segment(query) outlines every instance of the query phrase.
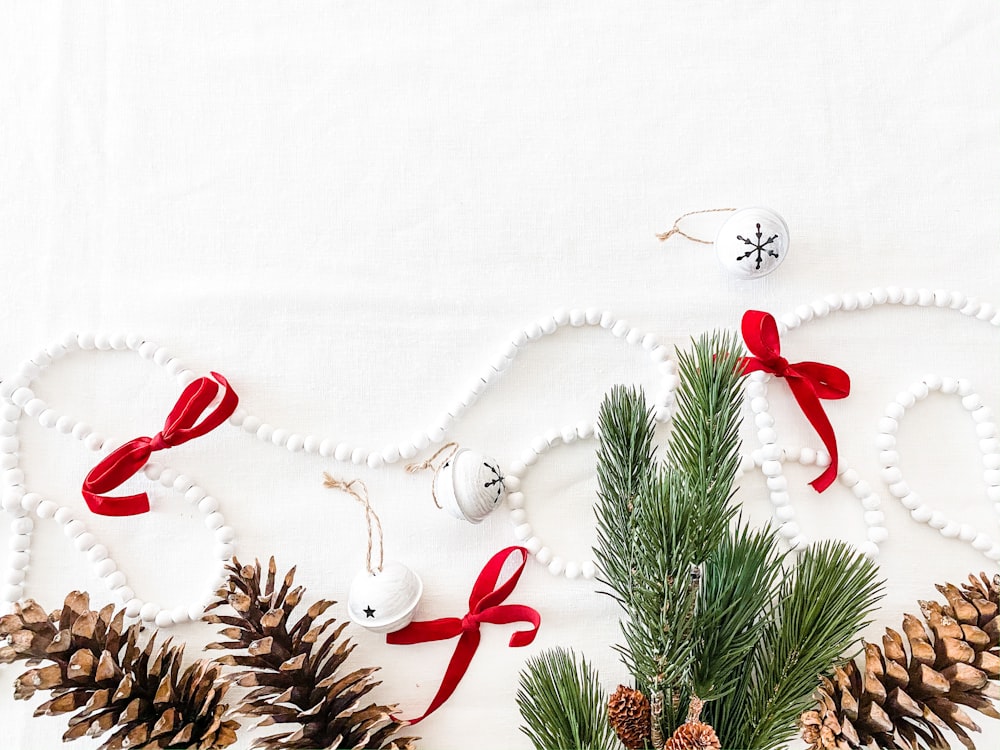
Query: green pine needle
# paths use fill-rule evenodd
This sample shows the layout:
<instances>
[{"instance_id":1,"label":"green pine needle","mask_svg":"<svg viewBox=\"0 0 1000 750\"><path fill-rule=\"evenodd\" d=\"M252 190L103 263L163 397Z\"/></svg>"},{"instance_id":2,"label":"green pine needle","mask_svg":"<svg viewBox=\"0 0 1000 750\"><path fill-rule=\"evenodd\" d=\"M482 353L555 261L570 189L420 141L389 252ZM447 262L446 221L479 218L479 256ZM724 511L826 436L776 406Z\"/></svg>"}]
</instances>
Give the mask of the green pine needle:
<instances>
[{"instance_id":1,"label":"green pine needle","mask_svg":"<svg viewBox=\"0 0 1000 750\"><path fill-rule=\"evenodd\" d=\"M612 750L619 745L607 718L608 697L600 686L596 673L584 658L578 658L572 650L553 648L528 660L521 674L517 702L522 718L527 724L520 729L532 742L536 750Z\"/></svg>"}]
</instances>

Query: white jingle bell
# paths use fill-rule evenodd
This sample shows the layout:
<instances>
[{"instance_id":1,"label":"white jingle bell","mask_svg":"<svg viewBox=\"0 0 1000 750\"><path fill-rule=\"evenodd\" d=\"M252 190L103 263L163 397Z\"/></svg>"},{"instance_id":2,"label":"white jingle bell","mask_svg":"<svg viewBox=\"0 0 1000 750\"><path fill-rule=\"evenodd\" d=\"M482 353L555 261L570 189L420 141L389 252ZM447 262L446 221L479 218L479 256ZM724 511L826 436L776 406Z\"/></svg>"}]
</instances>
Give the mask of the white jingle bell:
<instances>
[{"instance_id":1,"label":"white jingle bell","mask_svg":"<svg viewBox=\"0 0 1000 750\"><path fill-rule=\"evenodd\" d=\"M769 209L761 207L739 209L730 216L720 228L714 243L719 261L725 270L742 279L755 279L773 272L785 259L789 246L789 231L786 223L780 215Z\"/></svg>"},{"instance_id":2,"label":"white jingle bell","mask_svg":"<svg viewBox=\"0 0 1000 750\"><path fill-rule=\"evenodd\" d=\"M356 624L378 633L390 633L401 629L412 621L422 592L422 582L416 574L403 564L396 562L388 562L383 565L381 570L373 572L363 571L353 580L348 597L348 611L350 619Z\"/></svg>"},{"instance_id":3,"label":"white jingle bell","mask_svg":"<svg viewBox=\"0 0 1000 750\"><path fill-rule=\"evenodd\" d=\"M433 487L434 495L443 509L458 519L478 524L500 504L505 495L504 477L497 462L468 449L460 448L435 473Z\"/></svg>"}]
</instances>

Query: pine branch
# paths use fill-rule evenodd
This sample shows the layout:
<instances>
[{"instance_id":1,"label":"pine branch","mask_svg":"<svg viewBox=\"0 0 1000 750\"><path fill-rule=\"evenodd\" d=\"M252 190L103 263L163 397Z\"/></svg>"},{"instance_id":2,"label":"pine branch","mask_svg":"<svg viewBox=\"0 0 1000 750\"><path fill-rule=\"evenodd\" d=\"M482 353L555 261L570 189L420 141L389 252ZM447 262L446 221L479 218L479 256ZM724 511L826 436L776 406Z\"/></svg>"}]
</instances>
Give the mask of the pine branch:
<instances>
[{"instance_id":1,"label":"pine branch","mask_svg":"<svg viewBox=\"0 0 1000 750\"><path fill-rule=\"evenodd\" d=\"M600 580L611 588L616 599L627 609L633 595L634 552L636 530L633 521L636 497L653 472L655 449L653 445L654 422L651 410L647 407L641 390L616 385L601 405L598 422L601 439L597 457L598 501L595 511L597 518L598 545L595 551L601 573Z\"/></svg>"},{"instance_id":2,"label":"pine branch","mask_svg":"<svg viewBox=\"0 0 1000 750\"><path fill-rule=\"evenodd\" d=\"M519 677L520 685L517 695L518 706L526 725L520 729L531 741L537 750L611 750L618 745L606 717L607 696L601 688L596 673L582 656L579 660L572 650L554 648L529 659Z\"/></svg>"},{"instance_id":3,"label":"pine branch","mask_svg":"<svg viewBox=\"0 0 1000 750\"><path fill-rule=\"evenodd\" d=\"M883 593L875 564L842 542L823 542L807 548L798 559L792 574L781 583L776 598L767 615L758 647L751 653L745 689L731 693L728 700L719 701L713 716L717 731L726 746L760 750L778 748L795 735L797 717L812 704L811 695L816 685L816 676L823 673L852 646Z\"/></svg>"},{"instance_id":4,"label":"pine branch","mask_svg":"<svg viewBox=\"0 0 1000 750\"><path fill-rule=\"evenodd\" d=\"M781 570L782 557L771 529L753 530L741 520L706 562L694 638L699 645L693 679L693 690L706 704L706 716L711 716L712 702L729 694L743 684L747 657L761 639L764 623L762 616L775 596Z\"/></svg>"}]
</instances>

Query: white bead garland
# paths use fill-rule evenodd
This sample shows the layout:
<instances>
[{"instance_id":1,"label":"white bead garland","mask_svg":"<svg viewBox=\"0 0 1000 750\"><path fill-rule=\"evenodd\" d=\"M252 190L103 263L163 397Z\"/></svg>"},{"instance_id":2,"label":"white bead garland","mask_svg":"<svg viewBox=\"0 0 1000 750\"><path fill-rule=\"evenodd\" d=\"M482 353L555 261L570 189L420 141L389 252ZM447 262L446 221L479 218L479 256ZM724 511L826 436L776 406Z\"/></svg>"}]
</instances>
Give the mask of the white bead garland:
<instances>
[{"instance_id":1,"label":"white bead garland","mask_svg":"<svg viewBox=\"0 0 1000 750\"><path fill-rule=\"evenodd\" d=\"M676 367L670 359L670 349L660 344L655 335L641 331L608 311L595 308L576 308L568 310L561 308L513 333L510 342L505 342L483 370L427 429L406 440L387 444L380 448L371 448L313 435L304 435L271 425L240 407L230 418L229 422L261 440L294 452L303 451L375 469L387 464L409 459L430 445L441 444L453 424L510 365L526 346L533 342L554 334L562 327L601 327L631 345L640 347L657 367L663 379L663 388L656 396L653 405L655 419L661 422L669 421L673 395L677 384Z\"/></svg>"},{"instance_id":2,"label":"white bead garland","mask_svg":"<svg viewBox=\"0 0 1000 750\"><path fill-rule=\"evenodd\" d=\"M781 447L771 443L767 451L759 450L743 457L735 478L736 483L748 472L755 469L761 471L766 479L777 532L791 550L800 550L811 542L797 524L783 472L783 463L795 462L805 466L829 466L829 455L824 451L817 451L809 448ZM878 557L880 544L888 538L888 530L883 526L884 514L880 511L881 499L868 483L861 480L854 470L839 466L838 481L853 492L864 510L864 521L867 527L867 540L855 546L866 556L872 560Z\"/></svg>"},{"instance_id":3,"label":"white bead garland","mask_svg":"<svg viewBox=\"0 0 1000 750\"><path fill-rule=\"evenodd\" d=\"M880 421L876 444L879 448L882 467L882 479L888 485L890 493L908 509L913 519L937 529L945 538L956 538L968 544L992 561L1000 561L1000 544L986 533L980 532L970 525L953 520L943 512L925 503L904 479L900 468L895 436L900 422L908 410L934 392L956 395L973 419L985 470L983 476L987 486L987 497L994 502L996 511L1000 516L1000 442L996 439L997 431L990 410L983 405L979 394L974 392L968 380L928 375L897 395L887 406Z\"/></svg>"},{"instance_id":4,"label":"white bead garland","mask_svg":"<svg viewBox=\"0 0 1000 750\"><path fill-rule=\"evenodd\" d=\"M522 480L528 469L551 448L561 444L569 444L577 440L594 437L594 425L585 422L578 425L551 432L532 441L530 447L524 451L520 460L509 467L504 480L508 491L506 502L514 529L514 535L529 552L554 575L574 579L580 577L589 580L596 576L596 565L590 559L579 562L566 560L562 557L554 554L535 532L528 519L522 487Z\"/></svg>"},{"instance_id":5,"label":"white bead garland","mask_svg":"<svg viewBox=\"0 0 1000 750\"><path fill-rule=\"evenodd\" d=\"M53 518L77 550L86 554L93 570L130 615L163 627L193 619L192 615L203 611L204 604L161 609L159 605L138 599L108 551L70 508L27 491L19 464L17 429L22 415L33 417L43 426L71 436L95 452L119 445L114 441L107 441L87 424L53 410L31 390L30 385L49 364L73 350L132 350L166 369L184 386L196 379L194 373L186 369L166 349L137 337L83 333L67 335L34 356L21 366L18 376L0 383L0 396L7 401L0 408L0 454L3 458L3 509L12 517L10 547L3 597L6 602L17 601L23 597L26 572L30 564L31 533L35 527L29 513L41 519ZM235 534L218 511L218 503L185 475L178 475L161 464L150 462L143 469L147 477L181 493L207 516L206 523L218 542L216 551L220 561L219 574L205 598L205 604L225 576L225 563L233 555Z\"/></svg>"}]
</instances>

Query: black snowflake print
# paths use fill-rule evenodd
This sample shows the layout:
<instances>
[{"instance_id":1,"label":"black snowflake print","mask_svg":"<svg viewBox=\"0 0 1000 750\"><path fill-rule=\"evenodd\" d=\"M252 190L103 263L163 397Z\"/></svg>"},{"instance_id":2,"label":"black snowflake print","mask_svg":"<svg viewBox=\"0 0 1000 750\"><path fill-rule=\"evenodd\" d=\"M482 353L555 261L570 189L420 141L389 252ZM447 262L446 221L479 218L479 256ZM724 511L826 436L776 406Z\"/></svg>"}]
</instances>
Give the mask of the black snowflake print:
<instances>
[{"instance_id":1,"label":"black snowflake print","mask_svg":"<svg viewBox=\"0 0 1000 750\"><path fill-rule=\"evenodd\" d=\"M759 270L761 266L763 258L763 254L766 252L768 256L777 258L779 255L776 249L767 247L770 244L776 240L778 236L777 234L771 236L766 240L762 242L762 238L761 223L756 223L756 242L737 234L736 238L752 248L742 255L736 258L737 261L746 259L756 253L756 257L755 270Z\"/></svg>"}]
</instances>

